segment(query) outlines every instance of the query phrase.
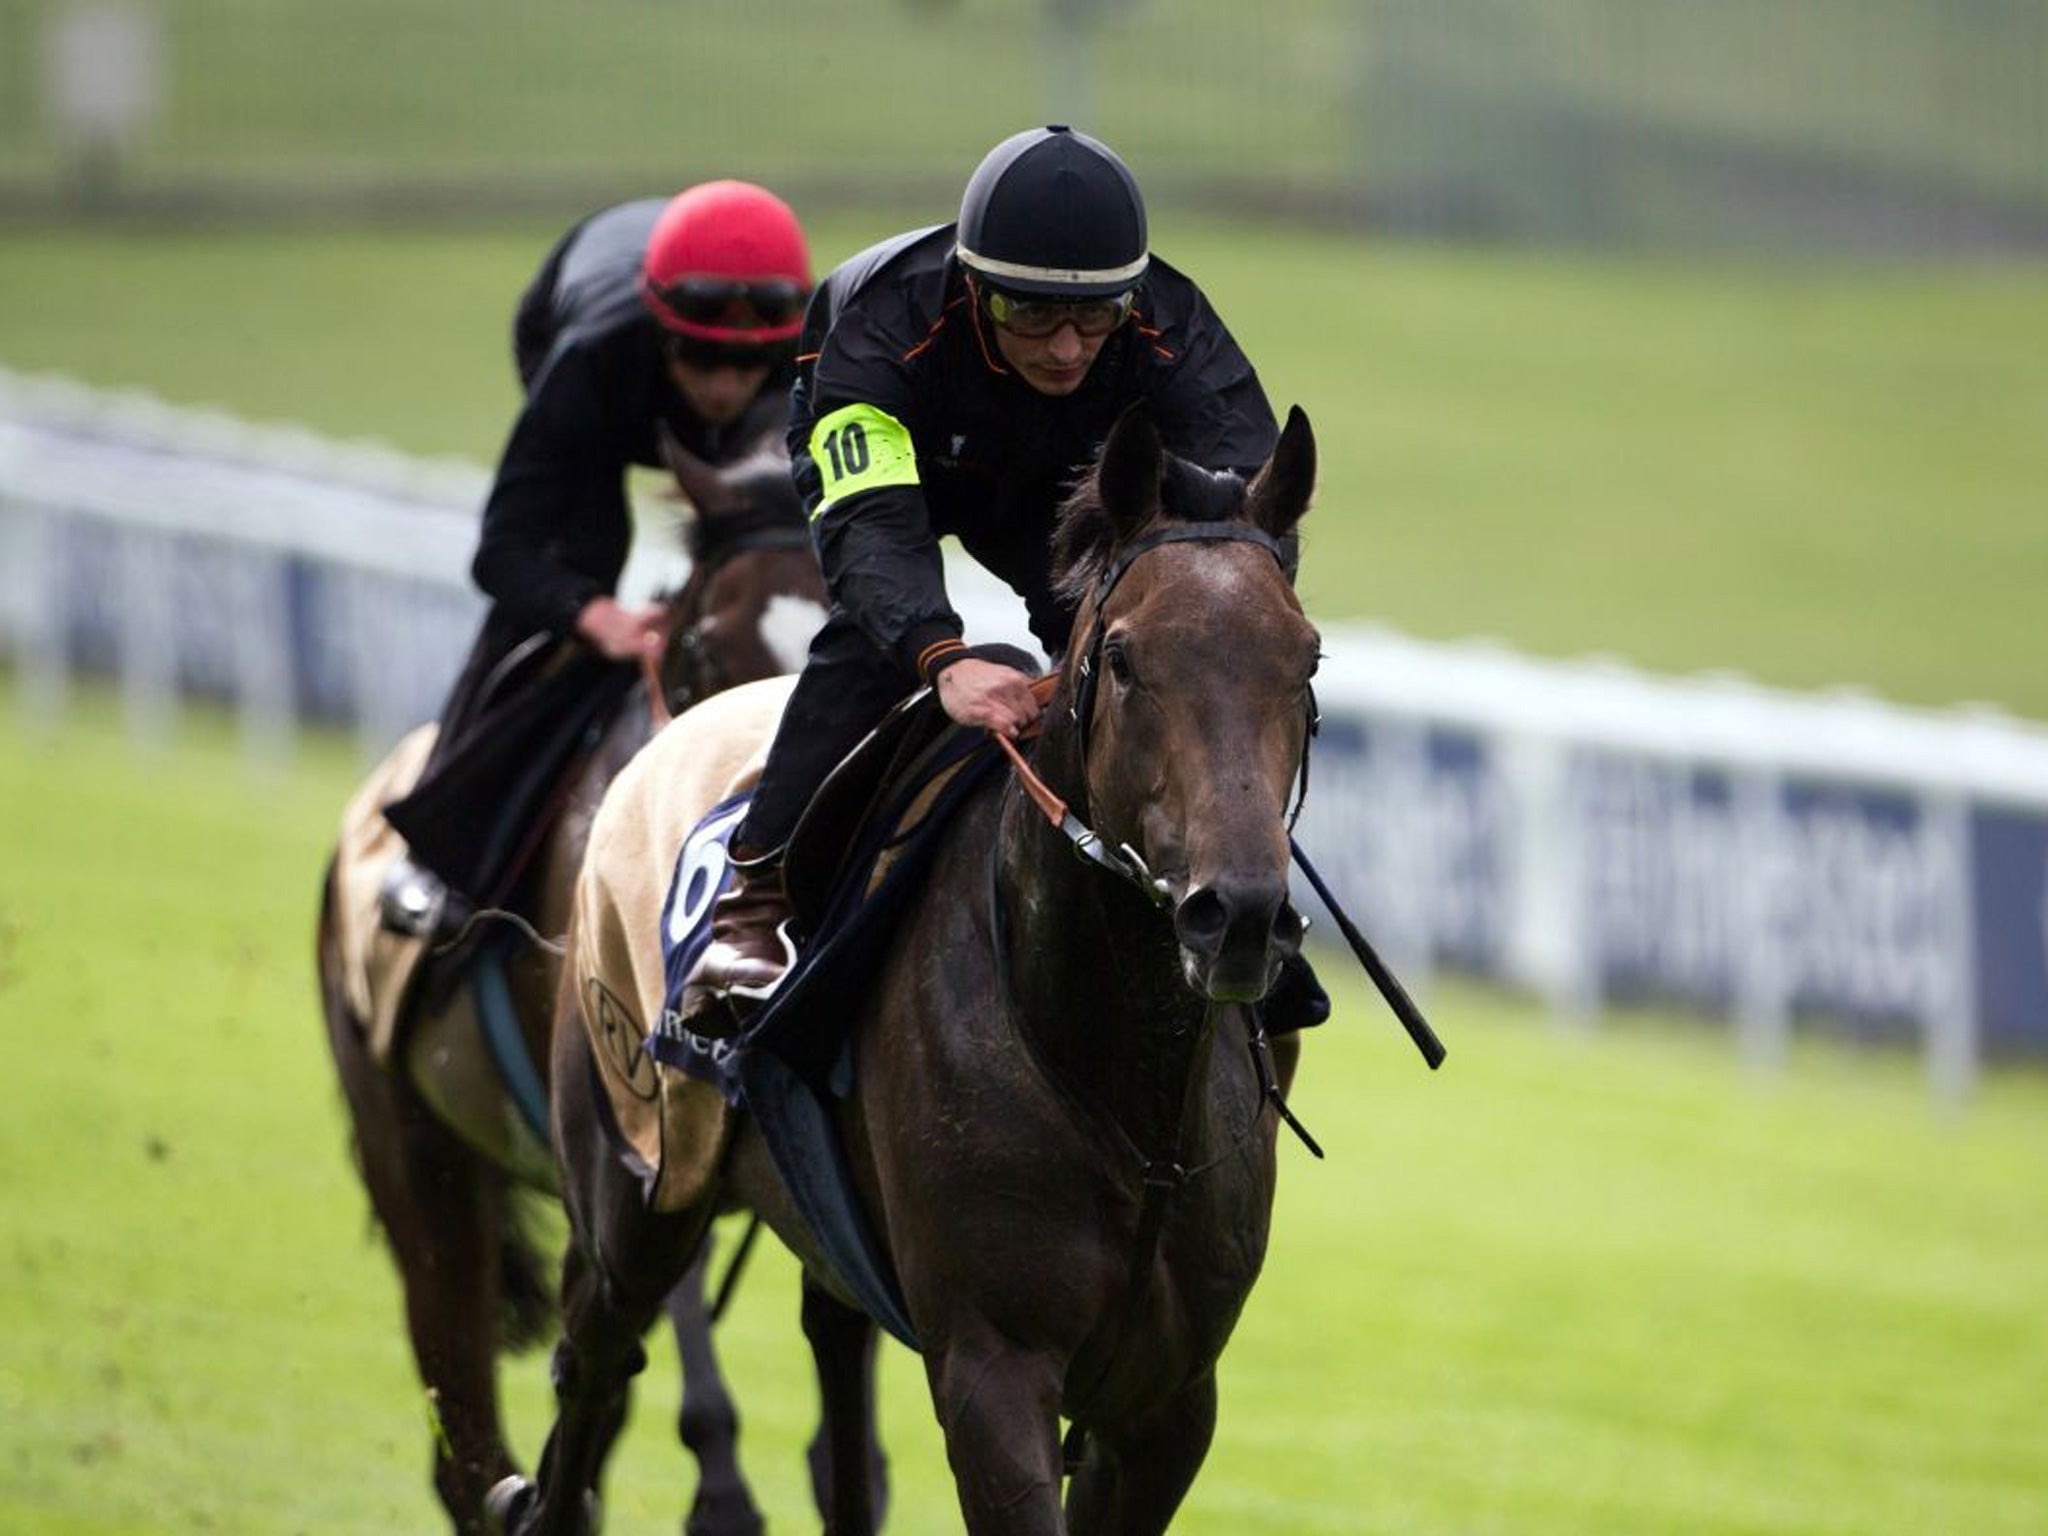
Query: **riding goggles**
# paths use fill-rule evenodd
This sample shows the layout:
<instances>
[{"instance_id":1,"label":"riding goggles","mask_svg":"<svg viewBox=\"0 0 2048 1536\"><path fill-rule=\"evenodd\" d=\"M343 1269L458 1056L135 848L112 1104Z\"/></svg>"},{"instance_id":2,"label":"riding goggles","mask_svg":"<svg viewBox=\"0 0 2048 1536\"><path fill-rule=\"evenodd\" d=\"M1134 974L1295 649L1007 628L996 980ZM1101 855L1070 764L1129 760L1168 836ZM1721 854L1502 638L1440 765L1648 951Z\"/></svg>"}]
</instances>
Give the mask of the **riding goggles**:
<instances>
[{"instance_id":1,"label":"riding goggles","mask_svg":"<svg viewBox=\"0 0 2048 1536\"><path fill-rule=\"evenodd\" d=\"M695 276L664 285L647 284L646 295L670 330L705 341L745 344L789 340L798 333L809 294L804 285L786 279L750 280Z\"/></svg>"},{"instance_id":2,"label":"riding goggles","mask_svg":"<svg viewBox=\"0 0 2048 1536\"><path fill-rule=\"evenodd\" d=\"M768 339L762 331L745 332L747 339L740 341L707 340L693 335L670 331L663 338L667 355L679 363L702 369L734 368L742 371L771 368L793 350L794 342L788 338Z\"/></svg>"},{"instance_id":3,"label":"riding goggles","mask_svg":"<svg viewBox=\"0 0 2048 1536\"><path fill-rule=\"evenodd\" d=\"M1133 309L1134 291L1105 298L1074 301L1047 300L1011 294L996 287L983 288L985 311L995 324L1019 337L1042 340L1070 323L1081 337L1092 338L1107 335L1123 323Z\"/></svg>"}]
</instances>

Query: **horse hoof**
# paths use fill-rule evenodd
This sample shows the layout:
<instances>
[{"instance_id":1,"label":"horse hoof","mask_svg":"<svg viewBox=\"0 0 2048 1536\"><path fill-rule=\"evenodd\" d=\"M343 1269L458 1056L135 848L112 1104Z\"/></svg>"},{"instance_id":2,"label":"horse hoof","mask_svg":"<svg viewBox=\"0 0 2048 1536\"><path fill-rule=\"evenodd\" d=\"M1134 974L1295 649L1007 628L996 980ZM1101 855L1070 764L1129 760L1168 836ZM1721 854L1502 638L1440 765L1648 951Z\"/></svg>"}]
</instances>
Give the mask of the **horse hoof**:
<instances>
[{"instance_id":1,"label":"horse hoof","mask_svg":"<svg viewBox=\"0 0 2048 1536\"><path fill-rule=\"evenodd\" d=\"M487 1529L494 1536L523 1536L539 1490L526 1479L515 1474L502 1479L487 1492L484 1507ZM595 1492L585 1491L581 1536L597 1536L601 1528L601 1504Z\"/></svg>"},{"instance_id":2,"label":"horse hoof","mask_svg":"<svg viewBox=\"0 0 2048 1536\"><path fill-rule=\"evenodd\" d=\"M515 1536L520 1528L520 1519L530 1505L535 1491L533 1483L516 1474L503 1477L488 1491L484 1503L487 1530L494 1536Z\"/></svg>"},{"instance_id":3,"label":"horse hoof","mask_svg":"<svg viewBox=\"0 0 2048 1536\"><path fill-rule=\"evenodd\" d=\"M683 1525L683 1536L762 1536L765 1525L758 1511L742 1490L736 1494L706 1499L700 1492Z\"/></svg>"}]
</instances>

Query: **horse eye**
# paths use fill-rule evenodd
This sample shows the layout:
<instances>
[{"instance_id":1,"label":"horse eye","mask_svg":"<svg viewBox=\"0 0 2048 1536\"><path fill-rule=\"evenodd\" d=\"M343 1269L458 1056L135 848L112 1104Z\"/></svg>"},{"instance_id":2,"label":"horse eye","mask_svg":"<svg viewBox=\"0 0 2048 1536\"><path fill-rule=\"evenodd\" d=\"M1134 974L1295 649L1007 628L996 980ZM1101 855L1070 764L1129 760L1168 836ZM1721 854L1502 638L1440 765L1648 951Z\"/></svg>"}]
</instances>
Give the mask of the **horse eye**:
<instances>
[{"instance_id":1,"label":"horse eye","mask_svg":"<svg viewBox=\"0 0 2048 1536\"><path fill-rule=\"evenodd\" d=\"M1105 660L1107 668L1112 678L1121 684L1127 684L1132 680L1133 672L1127 655L1121 646L1112 643L1105 647Z\"/></svg>"}]
</instances>

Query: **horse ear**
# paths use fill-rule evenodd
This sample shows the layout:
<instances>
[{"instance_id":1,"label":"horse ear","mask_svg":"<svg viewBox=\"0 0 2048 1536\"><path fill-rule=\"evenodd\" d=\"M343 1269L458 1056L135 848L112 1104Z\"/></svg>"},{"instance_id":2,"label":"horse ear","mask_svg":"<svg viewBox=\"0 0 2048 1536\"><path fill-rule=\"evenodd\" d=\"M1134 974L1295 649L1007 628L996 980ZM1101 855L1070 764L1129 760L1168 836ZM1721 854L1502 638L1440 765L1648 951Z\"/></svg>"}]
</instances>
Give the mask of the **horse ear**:
<instances>
[{"instance_id":1,"label":"horse ear","mask_svg":"<svg viewBox=\"0 0 2048 1536\"><path fill-rule=\"evenodd\" d=\"M1291 408L1273 454L1254 479L1247 494L1247 512L1254 524L1275 538L1288 535L1308 509L1313 494L1317 469L1317 453L1312 427L1304 411L1297 404Z\"/></svg>"},{"instance_id":2,"label":"horse ear","mask_svg":"<svg viewBox=\"0 0 2048 1536\"><path fill-rule=\"evenodd\" d=\"M1120 540L1132 536L1158 513L1161 499L1162 444L1148 405L1139 400L1125 410L1111 429L1100 456L1097 479L1101 503Z\"/></svg>"},{"instance_id":3,"label":"horse ear","mask_svg":"<svg viewBox=\"0 0 2048 1536\"><path fill-rule=\"evenodd\" d=\"M657 432L658 448L664 463L676 480L680 489L702 519L717 516L724 510L728 499L726 484L714 468L684 447L664 421L659 424Z\"/></svg>"}]
</instances>

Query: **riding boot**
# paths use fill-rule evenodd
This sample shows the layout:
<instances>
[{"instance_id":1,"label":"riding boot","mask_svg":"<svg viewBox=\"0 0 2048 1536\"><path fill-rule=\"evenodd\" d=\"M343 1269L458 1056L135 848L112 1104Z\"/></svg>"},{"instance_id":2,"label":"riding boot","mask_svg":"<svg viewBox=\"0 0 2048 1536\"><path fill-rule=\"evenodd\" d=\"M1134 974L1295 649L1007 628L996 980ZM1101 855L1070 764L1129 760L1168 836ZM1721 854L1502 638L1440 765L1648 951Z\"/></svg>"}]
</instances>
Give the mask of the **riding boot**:
<instances>
[{"instance_id":1,"label":"riding boot","mask_svg":"<svg viewBox=\"0 0 2048 1536\"><path fill-rule=\"evenodd\" d=\"M797 955L785 927L792 913L783 883L780 850L750 858L733 855L734 884L715 901L710 942L686 978L679 1009L683 1028L704 1038L721 1039L734 1037L779 984Z\"/></svg>"}]
</instances>

